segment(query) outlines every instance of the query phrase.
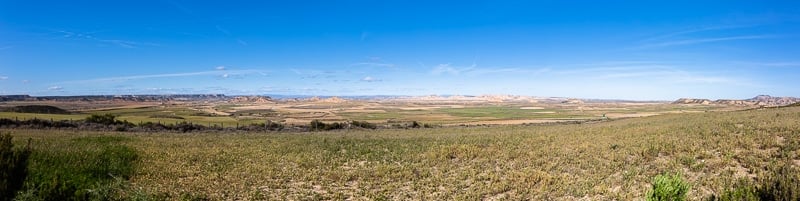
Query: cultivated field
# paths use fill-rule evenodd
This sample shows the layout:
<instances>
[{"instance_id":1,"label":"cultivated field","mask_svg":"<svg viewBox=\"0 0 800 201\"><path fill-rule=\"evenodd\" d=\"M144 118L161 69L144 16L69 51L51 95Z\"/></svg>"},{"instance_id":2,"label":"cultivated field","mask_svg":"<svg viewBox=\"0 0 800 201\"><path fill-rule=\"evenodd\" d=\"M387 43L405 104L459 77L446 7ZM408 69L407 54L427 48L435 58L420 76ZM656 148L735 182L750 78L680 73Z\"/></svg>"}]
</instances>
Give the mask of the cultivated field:
<instances>
[{"instance_id":1,"label":"cultivated field","mask_svg":"<svg viewBox=\"0 0 800 201\"><path fill-rule=\"evenodd\" d=\"M54 158L73 157L57 163L68 163L60 169L69 173L70 160L77 173L93 157L112 155L100 167L125 167L130 162L132 170L105 168L104 174L94 176L98 182L82 182L90 197L143 199L280 200L505 200L643 200L655 176L664 173L679 173L691 186L688 196L691 200L702 200L724 192L742 182L757 181L768 176L778 166L800 168L800 107L704 112L705 108L680 113L680 106L659 105L615 110L657 113L661 115L564 125L502 125L490 127L451 127L416 129L343 130L324 132L282 132L242 133L220 132L185 133L123 133L52 130L3 130L13 135L15 144L21 147L29 137L34 151L30 161L31 175L46 175ZM394 109L363 108L364 112L348 118L422 120L417 117L442 115L465 122L525 119L529 115L542 115L540 119L555 118L582 118L615 113L601 107L581 108L553 108L546 105L459 107L403 110L405 106ZM37 193L37 186L28 182L20 197L33 199ZM220 112L243 111L231 106L214 109ZM358 113L339 108L336 117ZM115 110L137 112L144 108ZM70 177L62 175L61 179L69 183ZM443 117L435 122L450 123ZM271 108L278 112L286 109Z\"/></svg>"},{"instance_id":2,"label":"cultivated field","mask_svg":"<svg viewBox=\"0 0 800 201\"><path fill-rule=\"evenodd\" d=\"M117 120L124 120L136 124L148 122L170 124L185 122L207 126L234 127L269 121L283 124L287 126L305 126L315 119L326 123L356 121L365 121L385 127L416 121L438 126L483 125L498 125L561 122L573 122L649 116L672 113L688 113L744 109L752 107L721 105L684 104L671 104L664 102L594 102L573 104L547 99L540 101L507 101L495 102L483 100L448 100L444 101L416 100L344 100L328 101L322 100L279 101L262 103L249 103L178 101L158 103L150 102L107 102L103 103L74 101L70 102L0 102L0 118L16 119L21 120L36 118L46 120L80 120L92 115L111 114L117 116ZM3 108L27 105L46 105L67 109L71 114L51 114L3 112Z\"/></svg>"}]
</instances>

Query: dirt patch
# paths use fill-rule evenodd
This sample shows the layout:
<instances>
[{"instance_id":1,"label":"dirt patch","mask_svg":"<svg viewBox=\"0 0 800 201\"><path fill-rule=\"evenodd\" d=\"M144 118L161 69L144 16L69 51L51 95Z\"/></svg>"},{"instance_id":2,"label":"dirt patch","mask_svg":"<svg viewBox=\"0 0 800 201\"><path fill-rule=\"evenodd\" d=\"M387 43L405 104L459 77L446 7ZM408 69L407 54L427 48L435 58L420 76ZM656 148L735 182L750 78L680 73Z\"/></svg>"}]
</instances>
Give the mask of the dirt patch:
<instances>
[{"instance_id":1,"label":"dirt patch","mask_svg":"<svg viewBox=\"0 0 800 201\"><path fill-rule=\"evenodd\" d=\"M658 115L661 113L607 113L606 116L610 118L622 118L641 117L645 117Z\"/></svg>"},{"instance_id":2,"label":"dirt patch","mask_svg":"<svg viewBox=\"0 0 800 201\"><path fill-rule=\"evenodd\" d=\"M471 125L509 125L524 124L547 123L568 122L583 121L579 119L536 119L534 120L490 120L470 122L464 123L446 124L445 126Z\"/></svg>"}]
</instances>

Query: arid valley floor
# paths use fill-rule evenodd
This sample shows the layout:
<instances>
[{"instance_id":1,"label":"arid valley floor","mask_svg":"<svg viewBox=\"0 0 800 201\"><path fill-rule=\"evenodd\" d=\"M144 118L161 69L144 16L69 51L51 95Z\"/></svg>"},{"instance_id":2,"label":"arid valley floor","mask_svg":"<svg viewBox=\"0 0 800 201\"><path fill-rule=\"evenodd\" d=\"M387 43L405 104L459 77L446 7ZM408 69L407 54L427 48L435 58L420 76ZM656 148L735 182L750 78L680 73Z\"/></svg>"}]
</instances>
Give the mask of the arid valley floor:
<instances>
[{"instance_id":1,"label":"arid valley floor","mask_svg":"<svg viewBox=\"0 0 800 201\"><path fill-rule=\"evenodd\" d=\"M508 96L447 96L360 98L273 98L244 96L200 99L172 98L146 101L112 97L99 100L22 100L2 102L0 117L7 120L0 132L12 134L15 147L23 147L28 143L32 151L28 165L28 177L16 197L20 200L38 200L53 196L73 196L79 199L162 200L642 200L651 189L653 178L662 174L679 174L690 186L687 197L693 200L709 200L754 186L758 189L786 178L797 178L800 163L800 107L768 105L764 102L731 102L686 100L673 102L649 102ZM39 127L8 123L39 119L45 122L82 122L103 114L111 114L116 120L129 122L130 128L120 130L115 127L69 128ZM168 124L187 122L215 129L187 131L136 130L147 121ZM271 121L282 126L280 130L247 131L238 128ZM56 107L64 111L32 113L18 110L31 105ZM343 127L324 131L310 129L313 119L327 124L342 123ZM353 126L352 121L373 123L374 129Z\"/></svg>"}]
</instances>

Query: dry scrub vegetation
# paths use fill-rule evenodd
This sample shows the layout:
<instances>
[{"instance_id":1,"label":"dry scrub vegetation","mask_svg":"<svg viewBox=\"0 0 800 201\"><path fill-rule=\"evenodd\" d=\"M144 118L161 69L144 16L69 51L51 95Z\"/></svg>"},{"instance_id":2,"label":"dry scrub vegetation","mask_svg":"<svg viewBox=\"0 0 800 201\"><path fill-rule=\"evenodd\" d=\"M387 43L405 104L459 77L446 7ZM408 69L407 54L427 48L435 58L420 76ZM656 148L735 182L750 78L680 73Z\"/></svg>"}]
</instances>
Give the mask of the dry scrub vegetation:
<instances>
[{"instance_id":1,"label":"dry scrub vegetation","mask_svg":"<svg viewBox=\"0 0 800 201\"><path fill-rule=\"evenodd\" d=\"M9 130L18 144L31 137L34 149L47 149L41 146L69 142L75 138L100 135L127 136L131 139L119 142L136 150L138 157L127 191L117 196L164 199L261 200L318 200L322 199L383 200L497 200L501 199L564 200L586 199L595 200L642 200L650 189L652 178L663 173L679 173L691 187L688 193L689 200L700 200L721 194L741 180L755 180L767 174L767 170L780 164L787 164L797 169L800 163L800 107L775 109L664 115L606 122L569 125L510 126L463 128L360 130L302 133L199 133L189 134L167 133L122 133L68 132L33 130Z\"/></svg>"}]
</instances>

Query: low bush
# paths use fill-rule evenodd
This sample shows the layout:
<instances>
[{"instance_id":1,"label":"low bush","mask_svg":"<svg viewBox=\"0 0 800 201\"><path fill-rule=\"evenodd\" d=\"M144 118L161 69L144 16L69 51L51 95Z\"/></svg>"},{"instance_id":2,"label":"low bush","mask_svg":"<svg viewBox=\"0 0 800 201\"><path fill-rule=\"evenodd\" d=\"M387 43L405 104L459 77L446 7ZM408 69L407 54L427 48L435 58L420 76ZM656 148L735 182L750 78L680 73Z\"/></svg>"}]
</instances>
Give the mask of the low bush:
<instances>
[{"instance_id":1,"label":"low bush","mask_svg":"<svg viewBox=\"0 0 800 201\"><path fill-rule=\"evenodd\" d=\"M365 121L355 121L355 120L351 122L351 125L358 127L370 129L376 129L377 127L377 125L376 124Z\"/></svg>"},{"instance_id":2,"label":"low bush","mask_svg":"<svg viewBox=\"0 0 800 201\"><path fill-rule=\"evenodd\" d=\"M673 175L665 173L657 176L653 179L652 184L652 188L647 194L646 200L651 201L682 201L687 199L687 194L689 190L690 186L687 182L683 181L681 175L677 173Z\"/></svg>"},{"instance_id":3,"label":"low bush","mask_svg":"<svg viewBox=\"0 0 800 201\"><path fill-rule=\"evenodd\" d=\"M310 130L313 131L333 130L338 129L343 129L348 127L347 123L341 123L337 122L331 123L327 123L327 124L319 120L312 120L309 125Z\"/></svg>"}]
</instances>

